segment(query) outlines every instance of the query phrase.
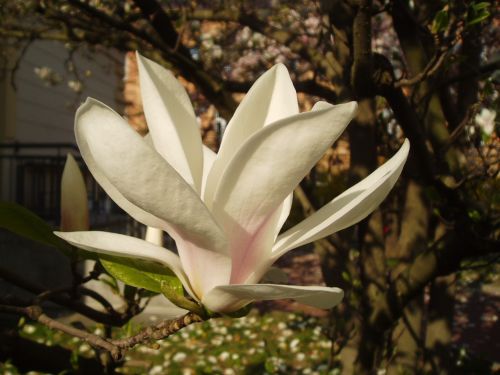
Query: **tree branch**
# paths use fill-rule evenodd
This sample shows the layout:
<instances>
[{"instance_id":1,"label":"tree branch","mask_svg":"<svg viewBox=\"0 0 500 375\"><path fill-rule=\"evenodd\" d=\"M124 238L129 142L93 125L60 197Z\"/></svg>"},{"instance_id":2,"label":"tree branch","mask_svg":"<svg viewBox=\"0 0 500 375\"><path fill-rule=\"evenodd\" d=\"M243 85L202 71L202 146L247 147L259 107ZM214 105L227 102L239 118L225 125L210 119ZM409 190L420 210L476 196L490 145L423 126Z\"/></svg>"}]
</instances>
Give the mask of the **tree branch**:
<instances>
[{"instance_id":1,"label":"tree branch","mask_svg":"<svg viewBox=\"0 0 500 375\"><path fill-rule=\"evenodd\" d=\"M368 0L356 0L356 12L353 21L353 41L352 45L353 51L353 63L351 73L351 84L356 94L361 97L371 96L374 88L372 77L373 69L372 46L371 48L372 36L371 22L372 12L372 1Z\"/></svg>"},{"instance_id":2,"label":"tree branch","mask_svg":"<svg viewBox=\"0 0 500 375\"><path fill-rule=\"evenodd\" d=\"M465 79L474 78L479 78L496 71L500 69L500 58L495 58L494 60L484 64L480 66L475 69L463 74L458 74L446 80L439 84L440 87L448 86L456 83Z\"/></svg>"},{"instance_id":3,"label":"tree branch","mask_svg":"<svg viewBox=\"0 0 500 375\"><path fill-rule=\"evenodd\" d=\"M179 36L172 24L170 19L161 6L156 0L134 0L134 2L141 10L145 19L149 21L151 25L168 49L163 49L169 61L175 64L176 66L187 79L193 80L198 86L209 100L217 107L224 117L229 118L237 107L237 104L230 94L224 90L224 83L216 78L207 73L203 66L192 58L189 51L181 44L178 44Z\"/></svg>"},{"instance_id":4,"label":"tree branch","mask_svg":"<svg viewBox=\"0 0 500 375\"><path fill-rule=\"evenodd\" d=\"M9 313L11 314L22 315L34 321L36 321L50 328L63 332L72 336L77 337L91 344L93 347L103 349L111 353L114 359L119 359L120 353L120 349L111 343L102 338L101 337L80 329L59 322L49 317L45 314L40 306L34 305L26 307L22 307L6 305L0 305L0 312Z\"/></svg>"},{"instance_id":5,"label":"tree branch","mask_svg":"<svg viewBox=\"0 0 500 375\"><path fill-rule=\"evenodd\" d=\"M422 292L423 288L436 277L446 275L458 270L461 262L466 258L498 253L500 248L497 242L479 238L469 227L464 228L465 224L457 227L455 231L447 233L424 252L416 257L412 264L393 281L390 287L379 299L369 318L370 326L378 332L383 332L388 329L393 322L400 318L406 304L415 296Z\"/></svg>"},{"instance_id":6,"label":"tree branch","mask_svg":"<svg viewBox=\"0 0 500 375\"><path fill-rule=\"evenodd\" d=\"M402 79L396 82L395 82L394 86L397 88L405 86L411 86L419 83L434 75L441 67L446 59L447 53L447 49L441 51L434 56L429 62L426 66L423 71L411 78L407 79Z\"/></svg>"},{"instance_id":7,"label":"tree branch","mask_svg":"<svg viewBox=\"0 0 500 375\"><path fill-rule=\"evenodd\" d=\"M46 326L52 329L57 330L72 336L79 338L88 343L95 348L109 352L112 357L115 361L121 360L125 352L137 345L148 341L163 339L175 333L188 325L206 320L192 312L176 319L161 322L153 326L145 328L135 335L124 339L110 340L81 329L70 326L55 320L46 315L40 306L34 305L26 307L22 307L6 305L0 305L0 312L21 315Z\"/></svg>"},{"instance_id":8,"label":"tree branch","mask_svg":"<svg viewBox=\"0 0 500 375\"><path fill-rule=\"evenodd\" d=\"M145 328L135 335L124 339L116 340L112 341L113 345L119 347L121 351L124 351L132 348L138 344L153 340L160 340L166 338L187 326L196 323L208 320L210 318L204 318L194 313L190 312L183 316L172 320L164 321L152 326Z\"/></svg>"},{"instance_id":9,"label":"tree branch","mask_svg":"<svg viewBox=\"0 0 500 375\"><path fill-rule=\"evenodd\" d=\"M432 154L428 147L427 139L423 131L417 114L414 107L412 107L401 88L395 87L395 80L393 67L389 60L384 56L379 54L375 54L375 69L373 77L375 84L377 93L386 99L394 114L394 116L402 128L405 134L410 140L412 147L416 152L416 157L410 156L410 163L414 163L420 174L428 183L434 184L436 173Z\"/></svg>"},{"instance_id":10,"label":"tree branch","mask_svg":"<svg viewBox=\"0 0 500 375\"><path fill-rule=\"evenodd\" d=\"M297 92L302 92L311 95L317 96L325 99L331 102L337 102L338 98L336 93L329 88L322 85L315 80L311 79L311 80L300 81L296 81L293 83L295 88ZM253 84L255 82L246 82L228 81L224 81L224 86L228 91L233 92L247 92Z\"/></svg>"}]
</instances>

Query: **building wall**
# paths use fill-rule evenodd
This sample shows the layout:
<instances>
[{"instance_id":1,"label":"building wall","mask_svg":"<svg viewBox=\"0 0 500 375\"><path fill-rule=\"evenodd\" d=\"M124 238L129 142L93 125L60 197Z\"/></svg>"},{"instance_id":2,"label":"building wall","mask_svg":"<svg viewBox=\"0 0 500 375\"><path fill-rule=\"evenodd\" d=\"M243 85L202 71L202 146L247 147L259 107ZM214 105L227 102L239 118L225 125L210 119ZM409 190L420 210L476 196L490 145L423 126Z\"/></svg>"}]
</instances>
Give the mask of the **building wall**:
<instances>
[{"instance_id":1,"label":"building wall","mask_svg":"<svg viewBox=\"0 0 500 375\"><path fill-rule=\"evenodd\" d=\"M89 96L104 102L119 112L122 111L122 95L123 55L115 53L113 62L102 54L83 52L74 52L71 62L68 58L69 52L62 43L51 41L35 41L26 50L20 61L13 80L15 87L12 86L11 71L16 59L14 52L9 65L0 77L0 140L5 146L0 150L2 157L0 161L0 199L19 202L26 205L28 200L38 199L39 191L26 191L36 196L24 198L24 193L19 190L25 188L22 183L30 189L36 185L46 185L52 188L58 184L60 169L59 162L41 160L30 162L21 161L21 157L43 156L64 159L66 152L72 152L78 156L76 148L67 147L75 144L74 128L74 114L79 105ZM48 144L67 144L65 148L48 147ZM68 66L74 66L73 72L68 70ZM33 147L41 143L46 147ZM39 176L31 176L35 171ZM46 204L53 204L52 200Z\"/></svg>"},{"instance_id":2,"label":"building wall","mask_svg":"<svg viewBox=\"0 0 500 375\"><path fill-rule=\"evenodd\" d=\"M16 97L16 115L15 140L19 142L75 142L73 130L74 113L80 103L90 96L106 103L117 110L122 109L117 104L117 93L121 91L122 81L122 66L111 63L104 56L97 54L92 55L92 60L88 59L83 53L75 53L74 58L76 70L84 83L82 91L78 93L69 87L75 85L76 77L64 67L69 53L62 43L47 41L37 41L30 46L26 52L19 67L15 80L17 88ZM53 73L63 80L59 83L50 86L47 80L43 80L38 77L44 73L39 71L45 67L49 67Z\"/></svg>"},{"instance_id":3,"label":"building wall","mask_svg":"<svg viewBox=\"0 0 500 375\"><path fill-rule=\"evenodd\" d=\"M104 55L93 54L89 60L83 53L75 53L73 58L77 72L84 82L82 90L78 93L69 86L75 87L75 76L67 71L68 52L62 43L48 41L35 41L28 48L20 61L14 77L15 88L11 82L11 73L16 61L15 51L6 54L11 57L6 66L2 66L0 77L0 141L1 145L0 152L0 200L15 201L35 211L55 227L59 224L58 214L60 177L67 151L79 156L78 149L70 147L40 147L36 145L61 144L75 145L75 139L73 130L75 109L89 96L101 100L119 112L122 86L123 56L117 54L112 64ZM42 287L52 288L71 284L69 260L55 249L43 246L0 229L0 255L2 267L13 271ZM21 293L18 289L0 280L0 293ZM89 189L89 197L92 201L96 193ZM89 177L89 187L93 186Z\"/></svg>"}]
</instances>

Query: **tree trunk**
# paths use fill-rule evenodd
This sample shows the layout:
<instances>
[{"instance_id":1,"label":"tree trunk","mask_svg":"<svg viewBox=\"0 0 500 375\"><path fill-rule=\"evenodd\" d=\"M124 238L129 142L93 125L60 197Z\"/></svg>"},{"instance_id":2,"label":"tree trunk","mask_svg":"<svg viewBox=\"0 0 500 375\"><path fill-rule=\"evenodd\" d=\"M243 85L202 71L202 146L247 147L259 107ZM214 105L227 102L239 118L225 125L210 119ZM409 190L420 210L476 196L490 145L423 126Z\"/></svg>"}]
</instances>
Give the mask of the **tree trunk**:
<instances>
[{"instance_id":1,"label":"tree trunk","mask_svg":"<svg viewBox=\"0 0 500 375\"><path fill-rule=\"evenodd\" d=\"M450 274L450 275L439 277L432 283L430 291L430 301L428 309L428 319L425 344L426 348L425 371L431 372L437 375L448 375L453 373L453 366L451 352L452 330L452 325L455 303L454 298L456 286L456 274ZM444 230L443 225L439 225L436 231L436 237L442 236Z\"/></svg>"},{"instance_id":2,"label":"tree trunk","mask_svg":"<svg viewBox=\"0 0 500 375\"><path fill-rule=\"evenodd\" d=\"M423 187L414 180L410 180L407 187L406 196L397 256L401 262L394 268L394 276L411 263L415 256L425 251L429 229L429 209L428 204L424 196ZM393 355L388 364L388 375L397 375L403 373L411 374L416 372L417 367L422 348L423 341L421 337L423 312L423 294L408 304L403 313L403 318L399 319L398 324L392 334L392 345L394 349Z\"/></svg>"},{"instance_id":3,"label":"tree trunk","mask_svg":"<svg viewBox=\"0 0 500 375\"><path fill-rule=\"evenodd\" d=\"M380 211L377 211L357 226L357 238L351 240L359 251L359 263L361 287L361 313L363 317L361 321L357 355L353 373L359 374L370 373L380 360L384 345L384 338L379 335L373 335L370 327L365 324L373 306L381 293L385 290L385 256L382 215ZM359 113L355 122L351 124L348 130L351 148L351 158L350 177L351 183L359 181L376 168L377 162L376 116L373 100L364 100L359 103Z\"/></svg>"}]
</instances>

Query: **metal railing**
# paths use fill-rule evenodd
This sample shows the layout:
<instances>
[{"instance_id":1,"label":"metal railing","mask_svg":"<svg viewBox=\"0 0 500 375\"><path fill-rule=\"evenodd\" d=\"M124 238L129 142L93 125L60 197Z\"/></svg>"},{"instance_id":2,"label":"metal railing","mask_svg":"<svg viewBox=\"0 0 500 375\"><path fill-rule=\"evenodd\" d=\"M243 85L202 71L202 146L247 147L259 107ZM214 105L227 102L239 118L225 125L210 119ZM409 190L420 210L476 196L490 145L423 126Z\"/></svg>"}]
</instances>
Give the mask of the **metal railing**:
<instances>
[{"instance_id":1,"label":"metal railing","mask_svg":"<svg viewBox=\"0 0 500 375\"><path fill-rule=\"evenodd\" d=\"M107 229L113 228L121 232L129 232L130 220L110 199L94 179L83 162L78 149L76 145L71 143L26 143L13 142L9 143L0 143L0 200L14 201L33 211L48 222L56 226L60 223L60 184L67 153L71 153L79 164L84 177L87 189L91 223L94 228Z\"/></svg>"}]
</instances>

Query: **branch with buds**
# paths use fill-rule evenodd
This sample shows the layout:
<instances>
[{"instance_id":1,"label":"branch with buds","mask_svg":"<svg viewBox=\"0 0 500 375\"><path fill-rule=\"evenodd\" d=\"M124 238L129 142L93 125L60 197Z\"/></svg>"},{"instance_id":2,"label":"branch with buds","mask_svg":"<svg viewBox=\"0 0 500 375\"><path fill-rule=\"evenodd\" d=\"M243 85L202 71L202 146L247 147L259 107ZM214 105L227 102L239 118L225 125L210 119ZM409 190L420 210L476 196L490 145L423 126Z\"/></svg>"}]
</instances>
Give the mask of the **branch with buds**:
<instances>
[{"instance_id":1,"label":"branch with buds","mask_svg":"<svg viewBox=\"0 0 500 375\"><path fill-rule=\"evenodd\" d=\"M155 325L145 328L135 335L126 338L113 340L104 338L100 336L81 329L76 328L53 319L45 314L41 306L35 305L24 307L0 304L0 312L21 315L48 327L81 339L89 344L96 349L107 351L115 361L121 360L126 352L139 344L166 338L189 325L207 320L196 314L190 313L175 319L163 321Z\"/></svg>"}]
</instances>

